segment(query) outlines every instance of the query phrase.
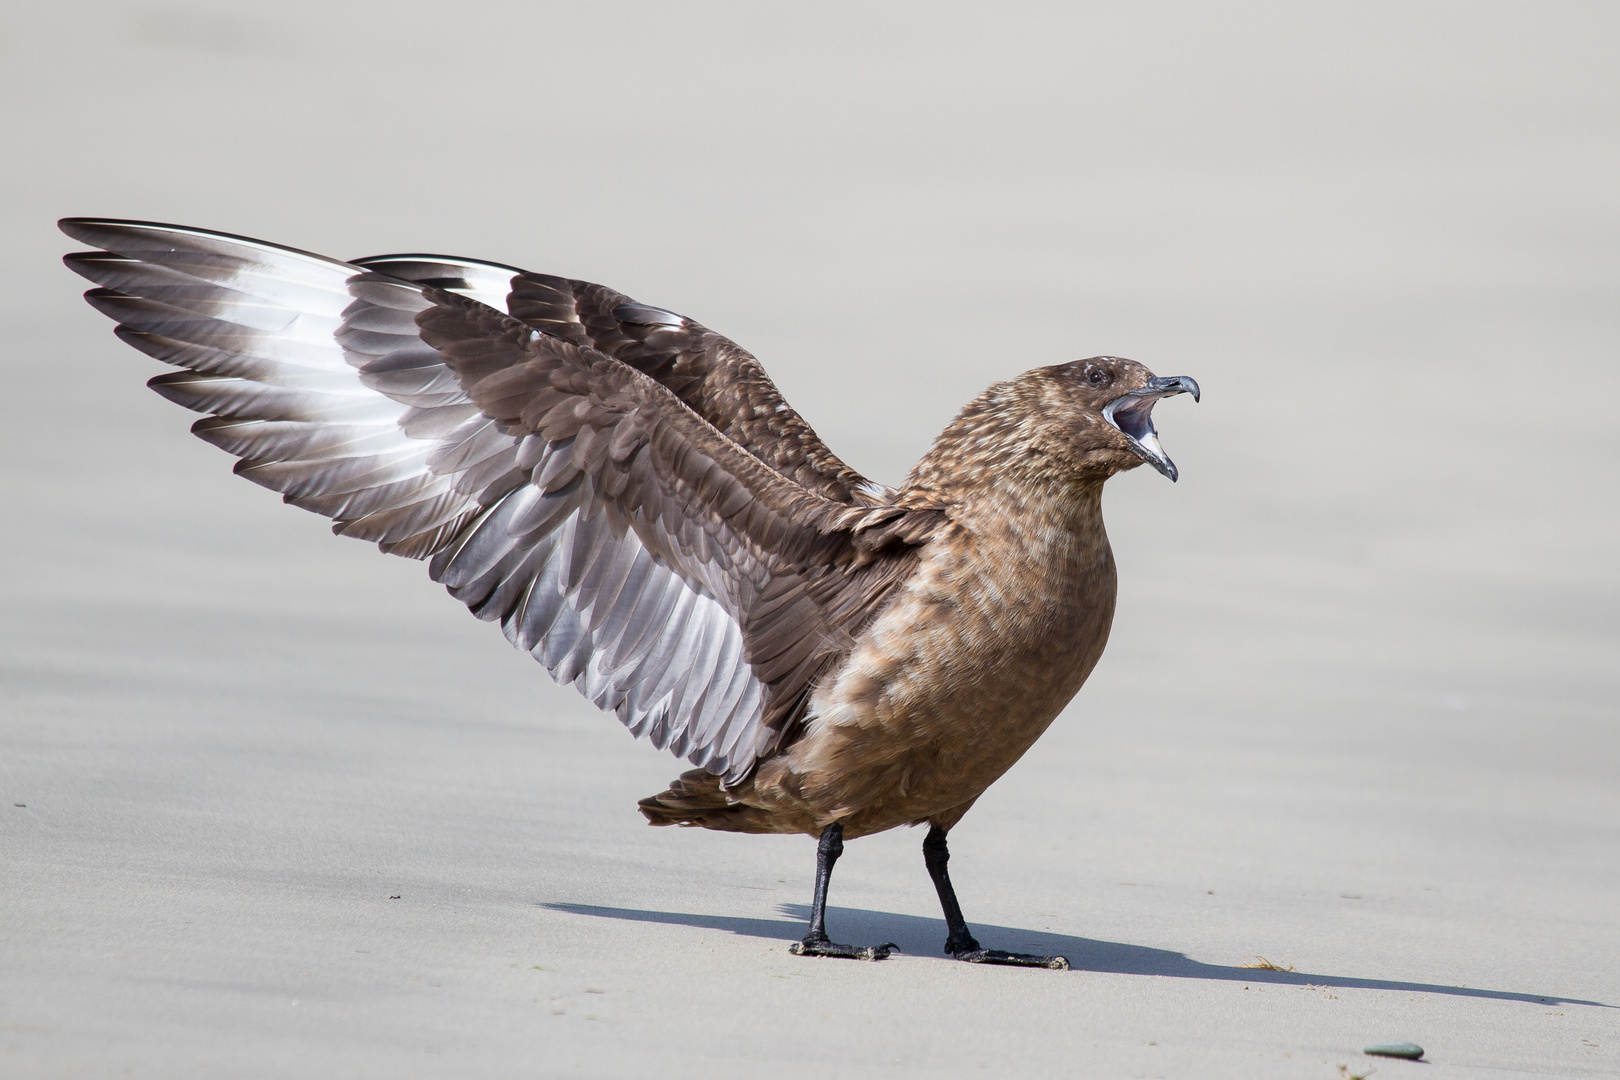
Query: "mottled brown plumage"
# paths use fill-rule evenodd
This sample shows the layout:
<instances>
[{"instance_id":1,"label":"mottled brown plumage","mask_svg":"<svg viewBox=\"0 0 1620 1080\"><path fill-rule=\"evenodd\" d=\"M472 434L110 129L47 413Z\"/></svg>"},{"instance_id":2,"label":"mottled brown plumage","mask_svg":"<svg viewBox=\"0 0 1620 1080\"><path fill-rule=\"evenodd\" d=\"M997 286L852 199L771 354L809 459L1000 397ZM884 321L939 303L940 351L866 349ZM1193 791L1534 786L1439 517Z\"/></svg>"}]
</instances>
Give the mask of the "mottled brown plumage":
<instances>
[{"instance_id":1,"label":"mottled brown plumage","mask_svg":"<svg viewBox=\"0 0 1620 1080\"><path fill-rule=\"evenodd\" d=\"M1055 960L980 949L962 920L946 871L945 832L1029 748L1084 682L1104 649L1113 612L1116 576L1099 506L1105 480L1146 460L1174 480L1149 418L1157 398L1198 389L1190 379L1158 379L1136 362L1106 356L1034 370L992 387L964 409L897 491L869 481L836 457L787 404L751 354L692 321L593 284L437 255L382 256L345 263L239 237L153 223L66 219L63 230L102 249L68 256L68 265L101 286L85 294L131 345L180 369L151 381L162 395L205 415L193 431L241 458L237 471L389 552L428 560L432 579L632 730L699 766L640 804L649 822L745 832L802 832L819 837L817 890L807 954L880 957L884 951L831 944L824 933L825 886L844 839L907 824L930 824L924 854L951 928L946 950L966 960L1051 965Z\"/></svg>"},{"instance_id":2,"label":"mottled brown plumage","mask_svg":"<svg viewBox=\"0 0 1620 1080\"><path fill-rule=\"evenodd\" d=\"M847 838L923 821L949 829L984 790L1022 755L1081 686L1106 645L1115 599L1115 572L1099 506L1106 477L1142 462L1100 413L1102 403L1146 386L1151 373L1128 360L1099 359L1030 372L986 391L948 427L898 491L897 505L928 508L946 519L917 552L906 552L907 576L812 698L803 734L740 786L725 792L690 774L668 793L642 802L650 821L742 830L818 833L840 821ZM1107 372L1108 382L1098 389L1085 382L1090 371ZM707 805L693 806L701 791Z\"/></svg>"}]
</instances>

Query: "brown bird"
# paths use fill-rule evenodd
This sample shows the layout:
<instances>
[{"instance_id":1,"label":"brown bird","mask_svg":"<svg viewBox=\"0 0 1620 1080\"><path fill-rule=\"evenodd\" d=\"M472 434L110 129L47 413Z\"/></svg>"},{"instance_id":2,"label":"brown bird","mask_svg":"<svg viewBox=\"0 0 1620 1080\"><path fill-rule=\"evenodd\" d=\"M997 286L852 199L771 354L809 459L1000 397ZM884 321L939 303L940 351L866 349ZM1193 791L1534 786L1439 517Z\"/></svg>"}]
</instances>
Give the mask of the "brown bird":
<instances>
[{"instance_id":1,"label":"brown bird","mask_svg":"<svg viewBox=\"0 0 1620 1080\"><path fill-rule=\"evenodd\" d=\"M628 729L697 766L639 805L649 822L745 832L805 833L819 838L812 920L797 954L882 959L892 947L838 945L825 932L826 887L844 839L925 822L924 858L949 924L945 952L972 962L1067 967L1066 959L981 948L964 921L947 872L946 835L982 792L1023 755L1085 681L1105 647L1115 603L1116 574L1099 507L1104 481L1145 461L1175 481L1150 417L1159 398L1200 390L1190 377L1159 378L1134 361L1104 356L1029 371L991 387L963 409L897 490L867 480L836 457L787 403L750 353L693 321L594 284L442 255L391 255L342 262L245 238L157 223L74 218L59 223L68 236L102 250L66 256L67 266L99 285L85 295L131 346L180 369L150 380L157 393L203 415L192 432L240 458L234 471L391 553L428 560L430 577Z\"/></svg>"}]
</instances>

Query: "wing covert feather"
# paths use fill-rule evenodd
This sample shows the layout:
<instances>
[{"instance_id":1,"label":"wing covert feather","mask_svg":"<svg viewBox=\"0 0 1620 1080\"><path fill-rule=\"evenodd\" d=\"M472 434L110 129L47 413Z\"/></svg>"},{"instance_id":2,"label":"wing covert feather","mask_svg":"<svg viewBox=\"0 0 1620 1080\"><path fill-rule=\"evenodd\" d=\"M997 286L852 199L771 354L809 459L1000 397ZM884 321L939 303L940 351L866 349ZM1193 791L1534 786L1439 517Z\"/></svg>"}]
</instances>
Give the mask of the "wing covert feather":
<instances>
[{"instance_id":1,"label":"wing covert feather","mask_svg":"<svg viewBox=\"0 0 1620 1080\"><path fill-rule=\"evenodd\" d=\"M785 399L756 358L730 340L692 320L666 310L638 302L611 288L583 281L446 256L413 254L368 257L355 264L482 301L549 337L588 347L628 364L661 383L711 425L784 476L833 501L879 506L891 502L895 492L862 476L836 456Z\"/></svg>"}]
</instances>

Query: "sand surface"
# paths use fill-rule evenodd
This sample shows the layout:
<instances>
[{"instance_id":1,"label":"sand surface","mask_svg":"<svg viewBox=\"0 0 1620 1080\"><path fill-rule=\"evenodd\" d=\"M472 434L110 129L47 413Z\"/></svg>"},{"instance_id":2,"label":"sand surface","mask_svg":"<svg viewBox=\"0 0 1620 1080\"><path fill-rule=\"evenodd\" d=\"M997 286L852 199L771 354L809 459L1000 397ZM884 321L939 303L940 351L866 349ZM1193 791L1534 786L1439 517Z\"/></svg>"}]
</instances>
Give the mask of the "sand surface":
<instances>
[{"instance_id":1,"label":"sand surface","mask_svg":"<svg viewBox=\"0 0 1620 1080\"><path fill-rule=\"evenodd\" d=\"M0 14L2 373L0 419L0 1075L7 1077L932 1077L1447 1078L1620 1075L1620 301L1620 9L1612 4L1064 5L1012 14L971 6L293 3L13 5ZM229 474L229 459L185 433L192 417L141 387L160 368L116 341L57 258L73 246L52 227L66 213L183 221L345 256L442 250L600 281L702 320L752 349L832 446L875 477L894 483L958 407L989 382L1032 366L1110 352L1201 381L1206 398L1168 401L1157 414L1180 484L1142 469L1112 481L1106 501L1122 587L1110 652L1071 709L951 835L966 916L987 945L1066 952L1070 973L974 968L936 955L945 933L912 830L852 842L833 880L831 929L844 940L897 942L905 953L880 965L794 958L814 865L810 840L647 829L633 806L681 768L584 704L430 584L421 565L384 557ZM1428 1065L1363 1058L1368 1042L1420 1042Z\"/></svg>"}]
</instances>

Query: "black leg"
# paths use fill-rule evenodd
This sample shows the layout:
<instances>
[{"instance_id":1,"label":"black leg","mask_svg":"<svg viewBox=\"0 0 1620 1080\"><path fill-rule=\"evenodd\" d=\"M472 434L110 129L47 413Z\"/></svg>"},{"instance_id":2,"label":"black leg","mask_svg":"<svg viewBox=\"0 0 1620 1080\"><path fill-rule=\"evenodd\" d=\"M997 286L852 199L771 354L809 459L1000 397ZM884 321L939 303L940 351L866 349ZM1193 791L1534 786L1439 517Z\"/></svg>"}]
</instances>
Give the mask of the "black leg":
<instances>
[{"instance_id":1,"label":"black leg","mask_svg":"<svg viewBox=\"0 0 1620 1080\"><path fill-rule=\"evenodd\" d=\"M826 901L832 870L843 851L841 824L835 823L825 828L819 839L817 853L817 865L809 930L804 941L824 944L829 941L825 928Z\"/></svg>"},{"instance_id":2,"label":"black leg","mask_svg":"<svg viewBox=\"0 0 1620 1080\"><path fill-rule=\"evenodd\" d=\"M835 823L823 830L819 840L817 852L817 869L809 930L801 942L790 945L790 951L796 955L823 956L870 960L886 959L897 947L891 943L879 946L854 946L831 942L826 933L826 899L831 872L843 849L841 824Z\"/></svg>"},{"instance_id":3,"label":"black leg","mask_svg":"<svg viewBox=\"0 0 1620 1080\"><path fill-rule=\"evenodd\" d=\"M945 830L933 824L923 843L925 864L934 883L947 924L948 932L944 952L960 960L977 963L1062 969L1070 968L1067 959L1061 956L1044 956L1009 952L995 949L984 949L972 935L964 919L947 870L949 856Z\"/></svg>"},{"instance_id":4,"label":"black leg","mask_svg":"<svg viewBox=\"0 0 1620 1080\"><path fill-rule=\"evenodd\" d=\"M952 955L979 950L981 947L967 926L948 874L949 855L945 830L932 825L923 843L925 864L934 883L947 924L948 935L944 951Z\"/></svg>"}]
</instances>

